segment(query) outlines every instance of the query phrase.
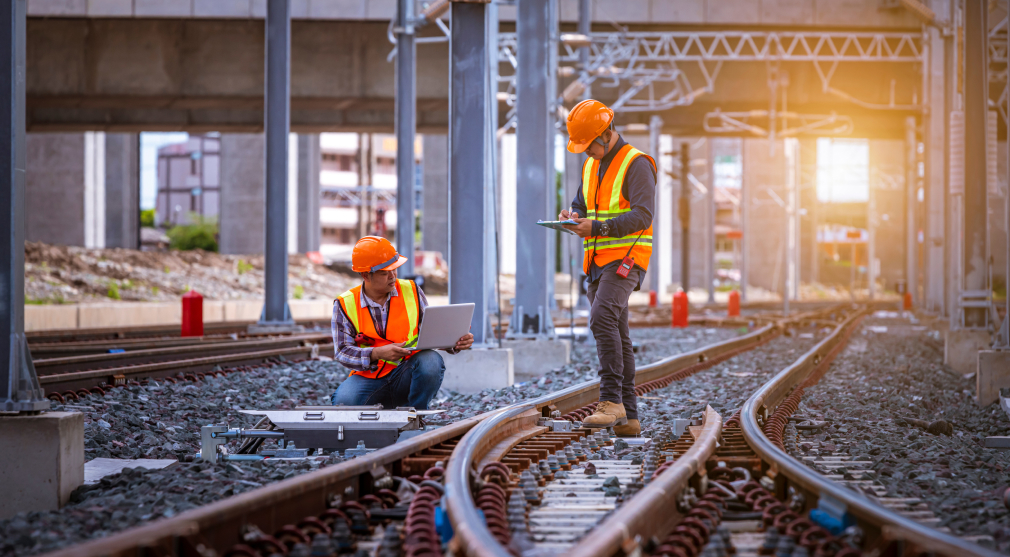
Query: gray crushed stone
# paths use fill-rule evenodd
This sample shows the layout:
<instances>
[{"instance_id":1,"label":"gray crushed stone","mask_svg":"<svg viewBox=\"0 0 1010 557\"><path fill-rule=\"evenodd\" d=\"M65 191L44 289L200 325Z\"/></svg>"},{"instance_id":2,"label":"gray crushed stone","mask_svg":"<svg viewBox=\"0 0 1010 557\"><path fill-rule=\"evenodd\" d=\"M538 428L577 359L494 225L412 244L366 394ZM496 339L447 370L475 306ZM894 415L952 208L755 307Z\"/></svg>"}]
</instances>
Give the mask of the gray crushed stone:
<instances>
[{"instance_id":1,"label":"gray crushed stone","mask_svg":"<svg viewBox=\"0 0 1010 557\"><path fill-rule=\"evenodd\" d=\"M938 527L947 527L956 535L974 538L981 544L1010 554L1010 512L1003 506L1002 493L1010 483L1010 453L983 448L985 437L1010 435L1010 421L997 403L981 408L974 403L975 378L961 376L943 364L943 341L938 333L906 318L868 318L833 364L828 374L815 386L807 390L797 414L830 422L822 431L799 437L795 456L846 454L857 460L871 460L875 478L886 487L888 496L921 498L941 520ZM909 418L930 422L942 419L953 424L954 435L934 435L905 421Z\"/></svg>"},{"instance_id":2,"label":"gray crushed stone","mask_svg":"<svg viewBox=\"0 0 1010 557\"><path fill-rule=\"evenodd\" d=\"M147 385L113 389L104 396L89 396L71 404L54 406L54 410L84 412L86 461L95 458L176 458L182 460L199 450L199 433L201 425L226 423L234 427L251 427L256 419L237 413L240 409L291 408L300 405L329 404L329 395L347 376L347 370L337 362L308 361L295 363L284 362L211 378L196 383L152 381ZM94 485L77 488L67 506L58 511L22 513L0 523L0 557L23 557L53 550L90 539L99 538L145 522L171 516L226 497L340 462L340 457L334 455L316 460L229 463L212 465L200 462L180 462L162 470L127 469ZM473 395L441 389L433 407L447 410L430 421L436 424L454 421L522 400L533 398L597 377L598 363L594 346L578 344L573 349L573 364L549 372L543 378L496 391L490 389ZM636 361L644 364L744 334L746 330L715 328L672 328L632 329L632 336L639 345ZM601 459L632 458L624 451L602 451Z\"/></svg>"},{"instance_id":3,"label":"gray crushed stone","mask_svg":"<svg viewBox=\"0 0 1010 557\"><path fill-rule=\"evenodd\" d=\"M660 430L670 430L674 419L687 419L701 414L708 404L720 414L724 421L730 418L758 388L787 366L791 364L830 333L831 329L802 328L777 337L759 347L736 356L669 386L649 393L639 398L639 412L642 425L642 437L654 437Z\"/></svg>"},{"instance_id":4,"label":"gray crushed stone","mask_svg":"<svg viewBox=\"0 0 1010 557\"><path fill-rule=\"evenodd\" d=\"M524 382L500 390L486 389L477 393L462 393L442 388L431 405L431 409L445 409L443 413L431 416L428 422L434 424L444 424L467 418L508 405L536 398L596 378L599 370L599 364L595 343L575 343L572 349L571 364L552 370L537 380ZM639 346L635 356L637 365L645 365L672 356L737 337L748 332L748 328L714 328L692 327L685 328L655 327L630 329L632 340Z\"/></svg>"}]
</instances>

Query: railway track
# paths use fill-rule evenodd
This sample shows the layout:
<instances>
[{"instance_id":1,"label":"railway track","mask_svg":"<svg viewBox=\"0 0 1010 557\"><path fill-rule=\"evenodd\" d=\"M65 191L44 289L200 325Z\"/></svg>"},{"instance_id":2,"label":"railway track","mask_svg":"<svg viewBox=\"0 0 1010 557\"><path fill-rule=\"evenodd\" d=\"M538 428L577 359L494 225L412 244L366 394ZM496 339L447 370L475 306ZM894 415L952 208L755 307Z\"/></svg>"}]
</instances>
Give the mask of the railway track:
<instances>
[{"instance_id":1,"label":"railway track","mask_svg":"<svg viewBox=\"0 0 1010 557\"><path fill-rule=\"evenodd\" d=\"M834 309L766 325L750 334L639 368L637 382L640 394L676 388L678 381L765 344L785 329L806 322L820 328L833 323L832 332L755 392L735 415L723 416L710 406L682 432L662 431L649 439L619 440L604 432L582 429L580 419L591 412L599 390L594 380L540 398L463 420L338 465L272 485L128 531L56 552L49 556L134 555L334 555L359 550L376 555L441 555L444 538L452 555L669 555L679 557L767 554L790 555L996 555L982 547L925 526L836 481L836 477L817 473L785 453L789 419L805 389L817 382L857 326L865 311ZM630 442L640 448L629 458L602 460L590 455ZM418 490L405 497L407 481Z\"/></svg>"},{"instance_id":2,"label":"railway track","mask_svg":"<svg viewBox=\"0 0 1010 557\"><path fill-rule=\"evenodd\" d=\"M333 353L328 323L305 321L299 323L312 331L288 335L246 335L246 324L222 323L207 324L203 337L180 337L177 327L113 328L43 332L30 334L30 344L39 381L47 396L56 402L75 401L80 397L103 393L107 389L145 381L150 379L179 378L195 381L206 375L263 364L281 358L297 361L319 356L331 357ZM740 327L756 323L772 322L777 319L753 316L744 318L694 317L690 324L701 326ZM662 320L646 311L633 322L634 327L646 327L669 323L669 319Z\"/></svg>"}]
</instances>

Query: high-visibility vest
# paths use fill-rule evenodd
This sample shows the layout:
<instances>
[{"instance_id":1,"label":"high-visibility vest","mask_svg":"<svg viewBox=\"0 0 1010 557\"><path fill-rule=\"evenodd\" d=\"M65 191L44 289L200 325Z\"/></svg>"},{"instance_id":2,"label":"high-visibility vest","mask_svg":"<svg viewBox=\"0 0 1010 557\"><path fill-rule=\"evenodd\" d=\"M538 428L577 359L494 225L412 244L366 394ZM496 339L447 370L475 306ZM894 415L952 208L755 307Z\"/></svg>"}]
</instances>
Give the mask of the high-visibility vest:
<instances>
[{"instance_id":1,"label":"high-visibility vest","mask_svg":"<svg viewBox=\"0 0 1010 557\"><path fill-rule=\"evenodd\" d=\"M353 288L338 297L336 301L340 304L341 308L359 335L366 337L355 342L360 347L376 347L403 342L410 346L416 341L419 331L420 302L416 284L409 280L397 279L396 284L397 296L391 296L384 337L379 335L369 309L361 307L361 285ZM350 375L359 375L370 379L381 378L389 373L402 362L412 357L413 353L397 361L380 360L376 370L353 370Z\"/></svg>"},{"instance_id":2,"label":"high-visibility vest","mask_svg":"<svg viewBox=\"0 0 1010 557\"><path fill-rule=\"evenodd\" d=\"M599 184L599 170L601 161L588 157L583 167L583 195L587 208L587 219L604 221L630 211L632 206L622 193L624 178L632 162L640 156L648 160L656 171L656 164L653 158L636 149L629 144L625 144L614 156ZM623 237L591 236L584 239L584 272L588 274L592 259L600 268L614 261L622 260L627 255L634 258L635 263L644 269L648 268L652 250L653 229L651 224L645 231L636 231Z\"/></svg>"}]
</instances>

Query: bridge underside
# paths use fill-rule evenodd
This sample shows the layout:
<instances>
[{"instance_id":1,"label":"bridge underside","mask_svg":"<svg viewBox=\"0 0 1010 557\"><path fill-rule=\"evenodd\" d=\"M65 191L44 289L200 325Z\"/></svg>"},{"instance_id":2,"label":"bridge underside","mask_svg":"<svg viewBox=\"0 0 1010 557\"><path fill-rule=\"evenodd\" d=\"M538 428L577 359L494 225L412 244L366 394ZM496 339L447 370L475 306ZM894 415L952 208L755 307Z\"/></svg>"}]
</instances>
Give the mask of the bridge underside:
<instances>
[{"instance_id":1,"label":"bridge underside","mask_svg":"<svg viewBox=\"0 0 1010 557\"><path fill-rule=\"evenodd\" d=\"M35 18L28 21L27 122L28 131L188 131L257 132L263 128L263 25L262 20ZM851 136L903 138L905 117L918 112L900 108L914 103L922 82L919 64L908 62L842 62L832 76L831 87L858 100L862 107L825 90L813 62L728 61L721 67L710 92L699 95L693 103L659 112L664 121L664 132L684 136L705 135L704 116L712 111L739 112L770 110L772 94L768 84L771 67L785 76L775 93L777 110L852 118ZM391 49L385 22L293 21L292 26L291 129L297 132L350 131L391 133L394 128L394 65L386 60ZM417 126L420 133L446 133L448 125L448 49L446 43L418 45ZM611 103L627 90L626 82L615 85L602 77L592 85L593 96ZM700 64L689 61L678 66L695 89L706 85ZM645 123L653 112L621 114L618 124ZM500 101L499 122L508 122L510 106ZM651 93L659 98L669 86L658 82ZM504 76L512 70L504 62L499 68Z\"/></svg>"}]
</instances>

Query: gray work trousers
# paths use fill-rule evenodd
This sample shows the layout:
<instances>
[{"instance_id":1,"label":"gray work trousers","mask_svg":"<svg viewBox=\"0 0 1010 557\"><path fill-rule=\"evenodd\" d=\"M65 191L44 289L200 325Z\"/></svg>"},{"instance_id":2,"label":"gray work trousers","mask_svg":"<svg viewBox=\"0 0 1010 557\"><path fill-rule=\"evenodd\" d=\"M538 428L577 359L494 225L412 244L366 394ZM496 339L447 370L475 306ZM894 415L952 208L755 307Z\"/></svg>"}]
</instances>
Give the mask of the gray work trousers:
<instances>
[{"instance_id":1,"label":"gray work trousers","mask_svg":"<svg viewBox=\"0 0 1010 557\"><path fill-rule=\"evenodd\" d=\"M635 391L635 361L629 327L629 311L628 306L630 294L638 284L639 273L645 272L635 266L626 278L622 278L613 271L605 271L598 281L589 285L587 295L591 305L589 324L596 341L600 367L600 400L624 405L628 419L638 419L637 398Z\"/></svg>"}]
</instances>

